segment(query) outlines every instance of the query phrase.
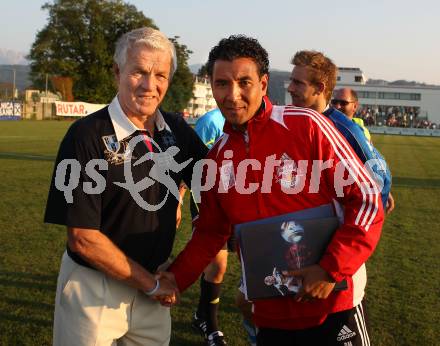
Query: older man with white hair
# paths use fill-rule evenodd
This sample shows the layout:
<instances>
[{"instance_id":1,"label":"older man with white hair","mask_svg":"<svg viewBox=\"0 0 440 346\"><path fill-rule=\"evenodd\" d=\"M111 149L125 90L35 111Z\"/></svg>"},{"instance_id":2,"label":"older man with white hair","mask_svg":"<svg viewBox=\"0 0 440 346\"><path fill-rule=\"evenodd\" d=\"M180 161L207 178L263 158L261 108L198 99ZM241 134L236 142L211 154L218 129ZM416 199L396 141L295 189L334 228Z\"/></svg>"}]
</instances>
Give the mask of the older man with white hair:
<instances>
[{"instance_id":1,"label":"older man with white hair","mask_svg":"<svg viewBox=\"0 0 440 346\"><path fill-rule=\"evenodd\" d=\"M67 226L67 248L62 260L57 286L53 345L169 345L171 325L169 308L161 306L154 298L163 294L175 298L178 290L167 280L154 275L162 263L166 263L172 249L176 228L176 211L179 198L172 193L182 180L190 187L194 163L206 155L207 150L196 134L178 114L164 112L159 109L177 65L174 45L161 32L150 28L140 28L125 34L118 40L114 57L114 69L119 91L109 106L77 121L69 129L60 146L46 208L45 222ZM166 176L166 182L154 178L162 174Z\"/></svg>"}]
</instances>

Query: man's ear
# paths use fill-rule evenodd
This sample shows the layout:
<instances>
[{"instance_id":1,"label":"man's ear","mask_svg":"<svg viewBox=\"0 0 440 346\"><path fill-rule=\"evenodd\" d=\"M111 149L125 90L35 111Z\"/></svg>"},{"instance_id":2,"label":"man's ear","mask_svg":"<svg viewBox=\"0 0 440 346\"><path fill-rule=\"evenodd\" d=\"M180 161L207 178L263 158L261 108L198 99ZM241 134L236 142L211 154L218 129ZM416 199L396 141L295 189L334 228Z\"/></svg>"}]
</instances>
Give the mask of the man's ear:
<instances>
[{"instance_id":1,"label":"man's ear","mask_svg":"<svg viewBox=\"0 0 440 346\"><path fill-rule=\"evenodd\" d=\"M320 94L325 92L326 87L325 83L321 82L320 82L315 85L315 90L317 94Z\"/></svg>"},{"instance_id":2,"label":"man's ear","mask_svg":"<svg viewBox=\"0 0 440 346\"><path fill-rule=\"evenodd\" d=\"M353 105L354 112L355 114L358 108L359 104L359 102L357 101L355 101Z\"/></svg>"},{"instance_id":3,"label":"man's ear","mask_svg":"<svg viewBox=\"0 0 440 346\"><path fill-rule=\"evenodd\" d=\"M263 95L267 95L268 83L269 78L268 74L264 74L261 78L260 80L262 84L262 87Z\"/></svg>"}]
</instances>

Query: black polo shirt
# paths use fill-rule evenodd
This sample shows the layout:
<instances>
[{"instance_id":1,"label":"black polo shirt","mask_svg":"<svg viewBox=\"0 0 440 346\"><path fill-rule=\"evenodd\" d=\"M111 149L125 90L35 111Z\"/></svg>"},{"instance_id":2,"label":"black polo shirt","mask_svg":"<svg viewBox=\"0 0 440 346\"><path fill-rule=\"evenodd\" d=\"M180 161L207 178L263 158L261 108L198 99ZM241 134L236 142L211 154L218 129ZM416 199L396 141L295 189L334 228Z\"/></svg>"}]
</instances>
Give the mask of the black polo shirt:
<instances>
[{"instance_id":1,"label":"black polo shirt","mask_svg":"<svg viewBox=\"0 0 440 346\"><path fill-rule=\"evenodd\" d=\"M145 135L134 129L134 125L124 116L116 96L110 105L75 122L69 129L60 146L55 165L46 208L45 222L59 224L73 227L99 230L107 236L130 258L152 272L169 257L173 245L176 228L176 212L178 202L165 185L154 179L154 160L148 159L137 165L133 165L153 148L153 153L166 153L167 149L174 146L181 150L174 156L174 167L192 158L192 162L176 173L172 168L159 170L169 176L177 187L182 180L190 187L194 163L206 156L207 149L195 132L179 114L160 112L157 117L154 138L147 144L143 139L132 148L129 144L133 138L140 135L145 140ZM128 161L134 183L143 179L147 182L139 192L142 201L141 206L137 203L124 184L127 180L123 170ZM108 168L104 165L94 166L95 174L91 173L92 164L86 169L87 163L94 159L106 160ZM59 190L60 185L75 187L71 192L72 203L68 203L64 192ZM85 261L68 248L68 253L77 263L89 266ZM57 183L56 174L61 161L68 170L59 168ZM105 182L105 190L100 189ZM154 208L145 207L146 203ZM164 160L166 168L168 160ZM162 204L161 208L153 209ZM99 173L102 177L95 177Z\"/></svg>"}]
</instances>

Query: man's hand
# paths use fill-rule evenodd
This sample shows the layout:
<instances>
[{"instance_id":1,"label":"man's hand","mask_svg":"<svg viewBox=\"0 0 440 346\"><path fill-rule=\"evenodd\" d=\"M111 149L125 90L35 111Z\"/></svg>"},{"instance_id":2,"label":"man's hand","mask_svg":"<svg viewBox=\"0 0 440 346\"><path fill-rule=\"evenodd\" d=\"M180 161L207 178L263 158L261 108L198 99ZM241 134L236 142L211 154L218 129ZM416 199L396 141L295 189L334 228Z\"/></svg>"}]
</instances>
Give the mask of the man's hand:
<instances>
[{"instance_id":1,"label":"man's hand","mask_svg":"<svg viewBox=\"0 0 440 346\"><path fill-rule=\"evenodd\" d=\"M182 217L182 207L185 193L186 193L187 188L185 184L183 182L179 187L179 195L180 197L179 202L177 207L176 216L176 229L178 229L181 223Z\"/></svg>"},{"instance_id":2,"label":"man's hand","mask_svg":"<svg viewBox=\"0 0 440 346\"><path fill-rule=\"evenodd\" d=\"M307 301L313 299L326 299L333 290L335 285L335 281L329 276L327 272L318 265L311 265L313 266L306 267L302 269L291 271L283 271L283 276L293 276L302 280L302 286L299 292L295 295L294 299L299 302L303 301Z\"/></svg>"},{"instance_id":3,"label":"man's hand","mask_svg":"<svg viewBox=\"0 0 440 346\"><path fill-rule=\"evenodd\" d=\"M388 199L386 205L386 213L387 215L391 213L393 210L395 206L395 202L393 197L391 193L389 193Z\"/></svg>"},{"instance_id":4,"label":"man's hand","mask_svg":"<svg viewBox=\"0 0 440 346\"><path fill-rule=\"evenodd\" d=\"M182 215L181 204L179 203L177 207L176 216L176 229L178 229L180 225L182 219Z\"/></svg>"},{"instance_id":5,"label":"man's hand","mask_svg":"<svg viewBox=\"0 0 440 346\"><path fill-rule=\"evenodd\" d=\"M159 290L152 296L157 300L164 306L170 307L180 302L180 293L177 286L175 279L174 274L169 272L158 272L155 277L159 279L160 285Z\"/></svg>"}]
</instances>

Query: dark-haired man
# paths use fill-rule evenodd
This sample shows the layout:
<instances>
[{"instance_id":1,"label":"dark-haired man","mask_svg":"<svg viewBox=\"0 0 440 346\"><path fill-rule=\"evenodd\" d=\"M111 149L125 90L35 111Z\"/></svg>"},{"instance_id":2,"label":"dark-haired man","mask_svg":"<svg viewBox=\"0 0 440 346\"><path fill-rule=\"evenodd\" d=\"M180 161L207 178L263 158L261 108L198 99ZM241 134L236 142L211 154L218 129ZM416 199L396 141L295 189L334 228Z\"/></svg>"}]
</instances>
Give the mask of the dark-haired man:
<instances>
[{"instance_id":1,"label":"dark-haired man","mask_svg":"<svg viewBox=\"0 0 440 346\"><path fill-rule=\"evenodd\" d=\"M254 300L253 305L253 320L258 328L257 345L339 345L338 334L341 329L333 316L361 308L357 290L363 291L363 285L358 280L366 261L373 251L380 235L383 219L383 212L378 188L346 141L341 137L328 119L315 111L291 106L273 106L266 96L269 66L267 53L255 39L242 36L232 36L221 41L209 53L208 69L214 97L226 121L224 135L208 153L209 166L216 167L208 170L203 181L212 183L213 187L202 192L199 218L195 222L195 230L192 238L165 275L176 282L181 292L193 283L230 236L233 225L318 206L336 201L344 206L344 222L338 229L318 264L297 271L292 274L302 278L303 287L295 297L284 297L267 300ZM342 168L345 174L354 179L352 183L344 187L338 176L336 167ZM349 281L348 290L333 292L335 283L343 280ZM292 162L306 161L304 173L290 169ZM312 174L313 165L326 164L319 176ZM314 193L311 185L318 186L318 193ZM302 188L296 184L300 181L304 181ZM348 161L354 166L348 168ZM338 189L343 193L335 194Z\"/></svg>"}]
</instances>

